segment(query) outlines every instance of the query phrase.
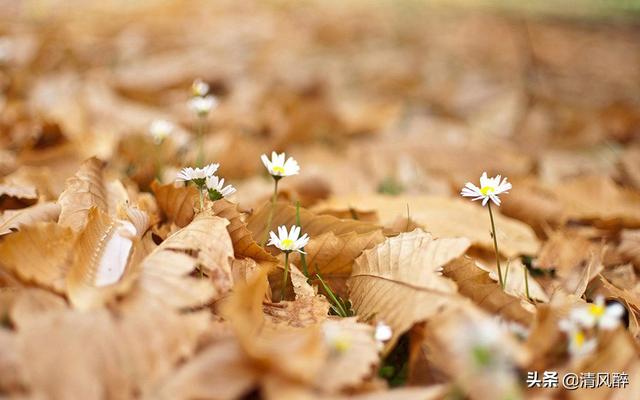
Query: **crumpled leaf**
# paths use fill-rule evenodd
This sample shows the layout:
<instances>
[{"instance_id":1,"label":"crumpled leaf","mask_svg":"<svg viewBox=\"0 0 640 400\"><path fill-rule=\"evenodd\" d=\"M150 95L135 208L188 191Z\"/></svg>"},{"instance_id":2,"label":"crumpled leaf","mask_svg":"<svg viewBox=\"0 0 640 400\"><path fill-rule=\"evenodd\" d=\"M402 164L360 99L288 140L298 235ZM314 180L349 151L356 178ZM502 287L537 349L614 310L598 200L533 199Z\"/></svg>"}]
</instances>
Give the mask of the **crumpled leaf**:
<instances>
[{"instance_id":1,"label":"crumpled leaf","mask_svg":"<svg viewBox=\"0 0 640 400\"><path fill-rule=\"evenodd\" d=\"M342 210L354 208L360 212L377 211L380 222L385 226L392 226L397 217L406 217L408 206L411 219L422 226L436 237L467 237L474 246L493 251L493 241L490 234L490 223L488 213L486 209L466 200L432 196L400 196L364 195L334 198L316 205L313 209L320 212L326 212L330 210ZM536 254L539 248L539 242L531 228L519 221L504 216L494 211L496 233L500 244L499 249L504 256L511 258L521 254Z\"/></svg>"},{"instance_id":2,"label":"crumpled leaf","mask_svg":"<svg viewBox=\"0 0 640 400\"><path fill-rule=\"evenodd\" d=\"M178 309L200 306L213 299L217 299L229 291L234 283L229 260L233 255L233 250L231 240L226 229L227 220L206 214L199 214L190 224L172 234L143 260L140 267L140 274L136 289L137 295L160 298L169 306ZM189 277L192 272L199 268L211 276L208 280Z\"/></svg>"},{"instance_id":3,"label":"crumpled leaf","mask_svg":"<svg viewBox=\"0 0 640 400\"><path fill-rule=\"evenodd\" d=\"M97 158L93 157L84 162L74 176L67 180L65 190L58 199L61 209L59 220L59 224L70 227L76 231L82 230L87 223L90 209L94 207L112 216L116 215L119 207L127 203L129 199L127 191L119 181L106 182L103 173L106 164Z\"/></svg>"},{"instance_id":4,"label":"crumpled leaf","mask_svg":"<svg viewBox=\"0 0 640 400\"><path fill-rule=\"evenodd\" d=\"M64 293L66 287L65 280L70 261L70 255L75 246L76 235L70 228L64 227L52 222L39 222L34 225L23 227L20 231L10 235L0 242L0 268L4 268L26 282L32 282L60 293Z\"/></svg>"},{"instance_id":5,"label":"crumpled leaf","mask_svg":"<svg viewBox=\"0 0 640 400\"><path fill-rule=\"evenodd\" d=\"M250 257L257 261L275 261L275 258L256 242L255 238L247 227L247 224L242 220L242 216L237 205L225 199L221 199L211 203L211 207L213 214L229 221L227 228L233 242L235 257Z\"/></svg>"},{"instance_id":6,"label":"crumpled leaf","mask_svg":"<svg viewBox=\"0 0 640 400\"><path fill-rule=\"evenodd\" d=\"M515 321L527 326L531 323L533 317L533 313L522 305L523 301L520 299L504 292L498 283L489 277L489 273L478 267L473 260L467 257L461 257L446 265L443 270L443 275L456 282L459 292L472 300L482 308L489 312L498 313L508 320Z\"/></svg>"},{"instance_id":7,"label":"crumpled leaf","mask_svg":"<svg viewBox=\"0 0 640 400\"><path fill-rule=\"evenodd\" d=\"M172 184L166 184L162 185L155 181L150 184L159 207L163 214L169 221L174 222L177 226L182 228L192 221L195 213L194 208L198 196L197 189L193 186L187 186L177 187Z\"/></svg>"},{"instance_id":8,"label":"crumpled leaf","mask_svg":"<svg viewBox=\"0 0 640 400\"><path fill-rule=\"evenodd\" d=\"M413 324L424 320L437 313L439 309L456 300L456 288L454 283L441 276L439 272L445 264L463 254L471 244L466 238L444 238L436 239L419 229L388 239L372 249L366 251L355 261L352 274L347 283L354 310L364 319L372 318L376 321L383 321L392 327L393 337L386 345L387 349L393 346L398 337L411 328Z\"/></svg>"},{"instance_id":9,"label":"crumpled leaf","mask_svg":"<svg viewBox=\"0 0 640 400\"><path fill-rule=\"evenodd\" d=\"M17 210L5 210L0 216L0 235L4 235L20 229L22 226L31 225L39 221L56 221L60 213L60 207L57 203L47 202L45 203L41 203L25 208Z\"/></svg>"},{"instance_id":10,"label":"crumpled leaf","mask_svg":"<svg viewBox=\"0 0 640 400\"><path fill-rule=\"evenodd\" d=\"M96 208L89 210L88 221L74 248L74 258L66 278L66 286L68 297L73 306L80 309L88 309L101 306L120 294L129 289L135 276L135 253L141 238L147 227L143 217L139 217L135 224L126 219L115 219ZM134 214L142 214L146 216L142 211Z\"/></svg>"}]
</instances>

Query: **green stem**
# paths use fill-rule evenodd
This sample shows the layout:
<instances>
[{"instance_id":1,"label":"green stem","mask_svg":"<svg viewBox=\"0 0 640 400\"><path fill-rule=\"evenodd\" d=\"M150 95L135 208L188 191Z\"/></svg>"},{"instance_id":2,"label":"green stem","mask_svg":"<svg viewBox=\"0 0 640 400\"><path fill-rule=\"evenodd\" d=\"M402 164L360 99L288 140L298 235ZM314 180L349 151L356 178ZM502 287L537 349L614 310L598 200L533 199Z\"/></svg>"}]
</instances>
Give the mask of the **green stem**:
<instances>
[{"instance_id":1,"label":"green stem","mask_svg":"<svg viewBox=\"0 0 640 400\"><path fill-rule=\"evenodd\" d=\"M316 277L318 278L322 285L325 291L335 306L336 310L341 317L347 317L348 315L347 311L344 308L341 302L337 298L330 287L328 285L322 278L319 273L316 273Z\"/></svg>"},{"instance_id":2,"label":"green stem","mask_svg":"<svg viewBox=\"0 0 640 400\"><path fill-rule=\"evenodd\" d=\"M198 119L198 155L196 163L196 167L202 167L204 164L204 137L206 125L206 116L199 116Z\"/></svg>"},{"instance_id":3,"label":"green stem","mask_svg":"<svg viewBox=\"0 0 640 400\"><path fill-rule=\"evenodd\" d=\"M161 159L160 155L161 149L160 145L157 145L155 150L156 150L154 158L156 179L157 179L159 183L162 183L162 168Z\"/></svg>"},{"instance_id":4,"label":"green stem","mask_svg":"<svg viewBox=\"0 0 640 400\"><path fill-rule=\"evenodd\" d=\"M285 267L283 277L283 282L280 301L284 300L286 288L288 280L289 266L289 251L285 251Z\"/></svg>"},{"instance_id":5,"label":"green stem","mask_svg":"<svg viewBox=\"0 0 640 400\"><path fill-rule=\"evenodd\" d=\"M496 259L497 268L499 279L500 286L504 289L504 283L500 263L500 258L497 241L495 226L491 205L490 199L488 203L488 208L490 216L491 225Z\"/></svg>"},{"instance_id":6,"label":"green stem","mask_svg":"<svg viewBox=\"0 0 640 400\"><path fill-rule=\"evenodd\" d=\"M271 202L271 206L267 221L265 236L263 243L262 242L263 247L265 246L268 240L272 222L274 212L277 198L278 186L278 184L279 178L274 177L274 191Z\"/></svg>"}]
</instances>

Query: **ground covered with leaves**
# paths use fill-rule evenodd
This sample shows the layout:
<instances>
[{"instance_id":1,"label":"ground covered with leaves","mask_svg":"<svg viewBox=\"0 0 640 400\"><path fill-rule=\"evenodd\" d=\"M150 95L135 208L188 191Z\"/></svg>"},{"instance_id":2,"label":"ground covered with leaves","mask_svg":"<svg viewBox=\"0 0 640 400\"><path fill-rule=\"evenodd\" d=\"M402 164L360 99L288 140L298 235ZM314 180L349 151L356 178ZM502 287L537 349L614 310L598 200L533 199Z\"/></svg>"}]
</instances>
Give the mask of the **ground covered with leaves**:
<instances>
[{"instance_id":1,"label":"ground covered with leaves","mask_svg":"<svg viewBox=\"0 0 640 400\"><path fill-rule=\"evenodd\" d=\"M235 2L1 2L0 31L0 398L33 399L530 399L640 399L640 103L640 31L634 21L614 16L551 15L426 5L422 2ZM480 178L483 173L508 177L509 188ZM272 151L285 152L295 163L271 158ZM467 186L479 201L460 195L468 181L479 187ZM574 374L580 382L571 389L564 378ZM214 164L207 170L182 170ZM301 235L287 236L296 225Z\"/></svg>"}]
</instances>

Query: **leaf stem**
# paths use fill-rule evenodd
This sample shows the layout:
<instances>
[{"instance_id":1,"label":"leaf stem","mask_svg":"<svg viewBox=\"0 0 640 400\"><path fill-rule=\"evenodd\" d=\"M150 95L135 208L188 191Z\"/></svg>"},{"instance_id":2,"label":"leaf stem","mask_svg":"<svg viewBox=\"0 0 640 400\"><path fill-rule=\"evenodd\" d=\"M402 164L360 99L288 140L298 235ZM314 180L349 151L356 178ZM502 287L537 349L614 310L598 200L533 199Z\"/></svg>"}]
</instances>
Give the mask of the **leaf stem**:
<instances>
[{"instance_id":1,"label":"leaf stem","mask_svg":"<svg viewBox=\"0 0 640 400\"><path fill-rule=\"evenodd\" d=\"M528 269L526 265L523 265L524 278L525 286L525 292L528 300L532 300L530 294L529 290L528 275Z\"/></svg>"},{"instance_id":2,"label":"leaf stem","mask_svg":"<svg viewBox=\"0 0 640 400\"><path fill-rule=\"evenodd\" d=\"M196 166L200 168L204 165L204 137L206 125L206 116L199 116L198 119L198 155L196 163Z\"/></svg>"},{"instance_id":3,"label":"leaf stem","mask_svg":"<svg viewBox=\"0 0 640 400\"><path fill-rule=\"evenodd\" d=\"M495 226L491 205L491 201L488 202L488 207L490 218L492 231L492 235L493 239L495 252L497 268L499 278L499 282L503 290L504 288L504 283L500 263L500 258L497 241Z\"/></svg>"}]
</instances>

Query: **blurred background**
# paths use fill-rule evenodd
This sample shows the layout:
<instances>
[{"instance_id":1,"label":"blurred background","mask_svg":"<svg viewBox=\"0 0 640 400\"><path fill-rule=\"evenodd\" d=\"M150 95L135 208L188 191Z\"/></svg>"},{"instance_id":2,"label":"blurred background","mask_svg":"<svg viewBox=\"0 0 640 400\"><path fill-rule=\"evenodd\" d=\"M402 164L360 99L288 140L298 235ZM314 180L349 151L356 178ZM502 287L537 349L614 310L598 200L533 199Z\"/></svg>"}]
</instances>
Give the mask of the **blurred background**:
<instances>
[{"instance_id":1,"label":"blurred background","mask_svg":"<svg viewBox=\"0 0 640 400\"><path fill-rule=\"evenodd\" d=\"M44 1L0 1L0 175L37 183L40 194L55 200L81 161L94 154L109 161L112 171L145 190L156 176L165 182L172 181L178 168L195 163L197 119L187 105L193 79L204 79L220 103L209 115L204 143L206 160L221 163L220 173L238 187L242 206L252 207L270 196L271 186L258 157L275 149L295 156L302 168L301 176L283 181L284 195L310 206L328 196L359 192L456 194L465 180L475 180L482 171L505 174L515 181L534 178L536 184L551 185L582 174L600 173L639 189L640 146L640 2L636 1L461 1ZM167 119L178 127L170 139L157 146L147 133L154 119Z\"/></svg>"}]
</instances>

